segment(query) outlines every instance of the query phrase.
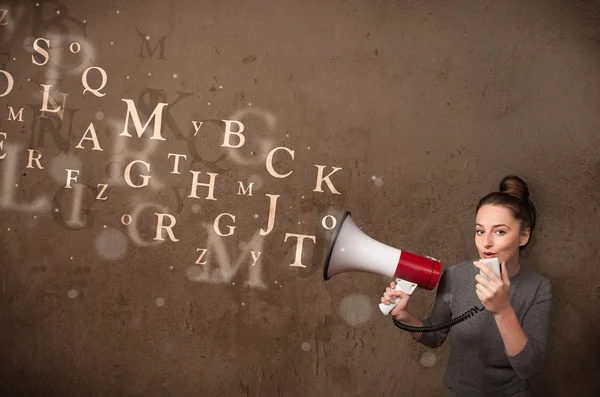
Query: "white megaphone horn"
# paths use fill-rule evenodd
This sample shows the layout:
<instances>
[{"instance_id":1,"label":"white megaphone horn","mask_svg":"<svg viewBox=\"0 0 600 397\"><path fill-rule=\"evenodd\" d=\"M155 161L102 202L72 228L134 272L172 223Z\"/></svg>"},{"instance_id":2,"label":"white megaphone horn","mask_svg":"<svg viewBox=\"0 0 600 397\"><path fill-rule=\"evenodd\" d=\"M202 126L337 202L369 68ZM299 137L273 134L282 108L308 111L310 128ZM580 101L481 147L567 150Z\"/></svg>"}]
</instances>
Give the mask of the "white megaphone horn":
<instances>
[{"instance_id":1,"label":"white megaphone horn","mask_svg":"<svg viewBox=\"0 0 600 397\"><path fill-rule=\"evenodd\" d=\"M355 271L372 273L396 279L396 289L400 289L410 296L417 286L431 291L437 284L441 270L440 262L434 258L428 256L423 257L391 247L377 241L365 234L356 226L352 220L350 212L346 211L337 223L337 227L333 235L325 263L323 276L325 280L341 273ZM397 305L398 299L393 304L388 305L381 303L379 306L382 312L386 315Z\"/></svg>"}]
</instances>

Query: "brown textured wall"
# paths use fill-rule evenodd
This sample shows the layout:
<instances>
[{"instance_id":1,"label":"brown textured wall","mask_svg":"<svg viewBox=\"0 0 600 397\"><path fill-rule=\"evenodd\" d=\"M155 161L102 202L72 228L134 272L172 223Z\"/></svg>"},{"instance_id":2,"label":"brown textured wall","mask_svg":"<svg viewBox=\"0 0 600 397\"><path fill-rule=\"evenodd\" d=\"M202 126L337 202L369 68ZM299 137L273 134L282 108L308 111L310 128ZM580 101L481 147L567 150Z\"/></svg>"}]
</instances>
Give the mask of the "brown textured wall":
<instances>
[{"instance_id":1,"label":"brown textured wall","mask_svg":"<svg viewBox=\"0 0 600 397\"><path fill-rule=\"evenodd\" d=\"M389 245L441 259L445 267L477 255L473 240L474 208L478 198L495 189L503 175L516 173L528 183L540 216L534 243L524 262L551 280L554 294L547 359L543 372L531 381L542 396L589 396L598 394L600 296L598 254L600 184L598 118L600 106L599 41L600 5L591 1L233 1L154 0L58 1L2 1L0 68L14 76L13 91L0 98L0 137L6 157L0 161L0 396L195 396L199 395L286 396L440 395L449 345L430 351L396 328L377 309L378 298L389 280L379 276L353 273L322 281L322 265L331 232L321 226L322 217L348 210L367 234ZM163 141L120 136L128 110L123 99L132 99L144 121L159 102L169 103L163 116ZM63 118L53 113L40 118L43 84L51 84L67 97ZM82 91L81 74L90 66L102 67L108 77L103 98ZM242 121L246 143L238 149L225 149L223 120ZM49 65L32 64L32 42L37 37L51 38ZM136 159L150 163L150 173L138 164L133 168L132 183L142 183L142 175L151 175L151 186L132 188L123 181L124 166ZM173 215L175 240L156 240L157 213ZM191 198L192 171L200 171L199 182L208 182L208 173L216 173L214 200L206 200L207 187L198 187L198 198ZM294 151L294 160L282 151L275 156L274 169L291 176L275 179L265 167L266 152L279 145ZM425 317L436 294L418 291L411 300L411 312ZM316 191L317 165L342 168L330 177L335 193L324 183L322 192ZM278 195L274 229L265 236L256 233L267 226L269 195ZM302 267L294 266L297 240L286 233L315 236L303 244ZM75 148L92 122L102 151L93 151L91 140ZM233 236L215 236L212 223L221 212L236 216L221 220L223 234L236 225ZM41 153L43 169L27 168L29 148ZM78 181L66 190L67 169L79 170ZM238 182L253 183L253 196L239 194ZM23 122L9 119L9 106L23 110ZM175 175L169 153L185 154ZM98 184L106 184L108 200L97 200ZM100 86L98 69L89 72L90 86ZM204 265L196 265L199 249L207 249ZM75 55L68 50L74 40L83 48ZM0 74L0 92L7 88L7 79ZM120 222L124 214L132 215L132 225ZM197 134L192 121L205 121ZM255 262L250 251L262 252Z\"/></svg>"}]
</instances>

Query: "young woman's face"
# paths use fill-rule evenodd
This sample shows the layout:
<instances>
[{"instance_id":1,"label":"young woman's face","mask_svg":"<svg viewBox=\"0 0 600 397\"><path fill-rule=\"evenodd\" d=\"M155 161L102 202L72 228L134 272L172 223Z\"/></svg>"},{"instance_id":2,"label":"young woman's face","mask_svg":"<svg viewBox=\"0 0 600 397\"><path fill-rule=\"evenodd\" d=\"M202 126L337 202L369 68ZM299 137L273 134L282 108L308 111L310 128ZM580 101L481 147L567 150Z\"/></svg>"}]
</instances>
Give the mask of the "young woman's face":
<instances>
[{"instance_id":1,"label":"young woman's face","mask_svg":"<svg viewBox=\"0 0 600 397\"><path fill-rule=\"evenodd\" d=\"M518 261L519 247L526 244L529 238L529 228L520 233L520 224L513 216L510 210L504 206L494 205L483 205L477 213L476 220L476 224L475 243L481 258L485 258L498 257L500 262L505 261L511 263Z\"/></svg>"}]
</instances>

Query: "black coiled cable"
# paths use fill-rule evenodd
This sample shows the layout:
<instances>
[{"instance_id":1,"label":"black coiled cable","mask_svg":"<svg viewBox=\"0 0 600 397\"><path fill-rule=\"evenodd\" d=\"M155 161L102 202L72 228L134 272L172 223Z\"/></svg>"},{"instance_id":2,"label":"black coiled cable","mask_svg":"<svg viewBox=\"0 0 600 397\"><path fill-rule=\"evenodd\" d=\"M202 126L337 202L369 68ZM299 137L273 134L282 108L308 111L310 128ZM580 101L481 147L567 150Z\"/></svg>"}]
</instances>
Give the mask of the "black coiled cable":
<instances>
[{"instance_id":1,"label":"black coiled cable","mask_svg":"<svg viewBox=\"0 0 600 397\"><path fill-rule=\"evenodd\" d=\"M428 326L417 327L408 325L400 322L393 317L392 318L394 325L399 328L411 332L432 332L451 327L469 318L477 313L485 310L485 307L479 308L476 306L461 315L446 322L440 324Z\"/></svg>"}]
</instances>

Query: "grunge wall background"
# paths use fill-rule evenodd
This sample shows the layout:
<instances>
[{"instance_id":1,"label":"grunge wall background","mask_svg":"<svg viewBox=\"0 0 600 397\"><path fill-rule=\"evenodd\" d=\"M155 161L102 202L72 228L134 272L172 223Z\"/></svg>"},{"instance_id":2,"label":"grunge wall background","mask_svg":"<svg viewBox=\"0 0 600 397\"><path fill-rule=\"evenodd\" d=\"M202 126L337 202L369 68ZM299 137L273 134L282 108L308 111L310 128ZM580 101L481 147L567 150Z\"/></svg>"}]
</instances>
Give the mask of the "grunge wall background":
<instances>
[{"instance_id":1,"label":"grunge wall background","mask_svg":"<svg viewBox=\"0 0 600 397\"><path fill-rule=\"evenodd\" d=\"M449 342L434 351L416 343L377 311L378 299L389 280L366 274L344 274L324 283L321 272L334 218L347 209L367 234L391 246L440 259L445 267L477 255L473 240L474 209L478 199L496 188L503 175L516 173L528 183L540 216L533 244L523 262L551 279L554 296L545 370L531 381L540 396L589 396L598 394L600 293L598 263L600 179L599 159L599 2L587 1L229 1L39 1L1 2L0 41L0 149L0 395L101 396L283 395L288 396L441 395ZM411 300L410 311L425 318L433 303L435 292L418 291ZM138 113L141 128L148 121L148 129L138 138L133 111Z\"/></svg>"}]
</instances>

